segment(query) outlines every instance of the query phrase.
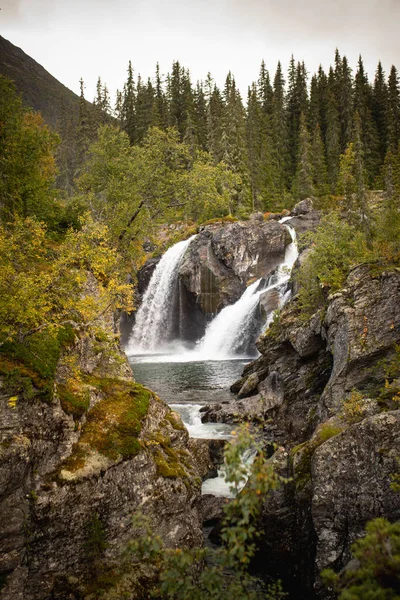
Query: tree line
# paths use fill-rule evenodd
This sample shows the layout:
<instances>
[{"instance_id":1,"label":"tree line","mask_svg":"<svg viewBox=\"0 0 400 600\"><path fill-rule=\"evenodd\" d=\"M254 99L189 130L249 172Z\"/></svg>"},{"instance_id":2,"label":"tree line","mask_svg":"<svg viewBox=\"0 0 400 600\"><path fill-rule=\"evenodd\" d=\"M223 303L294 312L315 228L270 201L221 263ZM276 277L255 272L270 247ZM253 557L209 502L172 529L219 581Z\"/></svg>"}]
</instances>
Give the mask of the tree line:
<instances>
[{"instance_id":1,"label":"tree line","mask_svg":"<svg viewBox=\"0 0 400 600\"><path fill-rule=\"evenodd\" d=\"M158 64L154 77L143 80L139 74L136 78L131 62L128 67L127 78L122 90L117 92L115 105L113 109L107 87L99 78L92 110L84 98L84 84L81 80L81 108L74 132L78 149L74 159L78 169L99 125L112 122L119 125L127 134L131 145L141 144L150 128L156 127L164 131L171 127L177 130L180 140L188 146L193 156L200 151L210 153L214 165L222 162L240 178L241 184L237 191L238 203L248 210L269 210L290 204L291 199L340 193L340 161L350 144L361 143L367 188L381 188L384 182L382 176L384 165L397 150L400 139L400 88L397 68L393 65L387 77L379 61L373 82L368 79L361 55L354 74L347 59L336 50L333 65L326 74L322 66L310 77L305 65L291 58L286 76L279 61L273 78L262 61L258 78L248 89L246 103L242 98L232 73L228 72L223 89L219 88L209 73L205 81L192 82L190 72L177 61L173 63L171 72L162 77Z\"/></svg>"}]
</instances>

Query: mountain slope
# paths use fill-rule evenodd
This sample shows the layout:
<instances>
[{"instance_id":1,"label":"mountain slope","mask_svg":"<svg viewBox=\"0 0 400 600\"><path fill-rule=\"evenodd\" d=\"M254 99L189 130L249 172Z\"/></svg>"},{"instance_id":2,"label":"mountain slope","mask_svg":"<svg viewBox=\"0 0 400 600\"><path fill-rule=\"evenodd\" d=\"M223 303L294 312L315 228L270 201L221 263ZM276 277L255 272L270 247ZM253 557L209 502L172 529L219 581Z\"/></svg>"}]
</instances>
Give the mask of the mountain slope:
<instances>
[{"instance_id":1,"label":"mountain slope","mask_svg":"<svg viewBox=\"0 0 400 600\"><path fill-rule=\"evenodd\" d=\"M54 127L61 117L63 112L75 115L78 111L79 97L62 84L39 64L22 50L4 38L0 35L0 74L14 80L18 92L21 94L25 104L40 112L47 123Z\"/></svg>"}]
</instances>

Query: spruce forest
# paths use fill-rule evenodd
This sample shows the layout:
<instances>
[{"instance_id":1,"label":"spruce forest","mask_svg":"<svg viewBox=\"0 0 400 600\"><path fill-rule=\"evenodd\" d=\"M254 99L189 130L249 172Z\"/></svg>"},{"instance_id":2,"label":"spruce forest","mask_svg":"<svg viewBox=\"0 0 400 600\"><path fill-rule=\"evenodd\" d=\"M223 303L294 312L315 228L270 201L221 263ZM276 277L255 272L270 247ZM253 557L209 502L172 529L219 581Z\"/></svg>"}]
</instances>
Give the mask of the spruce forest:
<instances>
[{"instance_id":1,"label":"spruce forest","mask_svg":"<svg viewBox=\"0 0 400 600\"><path fill-rule=\"evenodd\" d=\"M304 63L296 62L292 55L287 75L278 62L275 74L271 75L262 61L258 80L249 86L246 98L242 98L232 73L228 73L223 90L218 88L209 73L205 82L192 83L189 71L178 62L173 63L171 72L162 77L158 65L154 77L144 80L135 74L131 62L128 68L128 76L122 91L118 91L114 110L106 86L98 79L94 110L84 100L84 84L81 80L81 107L77 124L62 120L60 131L63 142L60 155L62 185L68 186L99 126L108 122L120 125L129 137L130 144L141 144L150 128L156 127L164 131L172 127L178 132L180 141L186 144L193 158L197 153L208 152L214 165L223 162L239 179L235 203L235 213L245 214L253 210L270 211L289 206L293 201L310 196L324 197L343 193L343 178L341 174L341 156L347 156L348 161L361 161L363 165L363 184L366 189L384 189L386 176L392 170L400 138L400 88L397 68L393 65L388 76L379 61L373 81L366 74L361 56L354 72L346 58L336 50L333 64L327 73L321 67L311 77ZM80 149L75 157L70 150L76 146Z\"/></svg>"}]
</instances>

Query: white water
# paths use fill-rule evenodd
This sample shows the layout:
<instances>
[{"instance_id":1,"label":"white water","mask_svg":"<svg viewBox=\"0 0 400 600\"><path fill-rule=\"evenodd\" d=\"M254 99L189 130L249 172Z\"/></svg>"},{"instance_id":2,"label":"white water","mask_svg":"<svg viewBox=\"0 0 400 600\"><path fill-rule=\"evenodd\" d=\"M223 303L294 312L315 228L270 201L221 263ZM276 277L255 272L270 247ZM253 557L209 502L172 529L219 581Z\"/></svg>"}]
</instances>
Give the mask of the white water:
<instances>
[{"instance_id":1,"label":"white water","mask_svg":"<svg viewBox=\"0 0 400 600\"><path fill-rule=\"evenodd\" d=\"M245 342L248 331L253 321L254 311L257 307L260 295L267 290L262 284L262 279L259 279L249 286L238 301L234 304L226 307L220 312L208 326L204 336L200 341L197 348L196 353L206 360L222 360L231 358L238 354L241 348Z\"/></svg>"},{"instance_id":2,"label":"white water","mask_svg":"<svg viewBox=\"0 0 400 600\"><path fill-rule=\"evenodd\" d=\"M291 270L298 256L295 230L289 226L285 224L293 241L286 247L284 262L276 269L274 274L269 278L267 283L261 278L248 287L241 297L235 304L225 307L208 326L204 336L199 342L196 354L204 360L222 360L235 357L244 345L254 319L254 313L259 303L260 296L270 290L278 288L281 293L281 303L286 290L286 285L290 277ZM267 318L267 326L271 323L273 312ZM289 219L284 218L281 223Z\"/></svg>"},{"instance_id":3,"label":"white water","mask_svg":"<svg viewBox=\"0 0 400 600\"><path fill-rule=\"evenodd\" d=\"M285 224L293 240L286 248L284 261L268 280L259 279L247 288L240 299L234 304L223 309L212 321L195 349L190 349L178 340L166 343L170 338L170 330L168 326L173 311L177 291L179 266L192 239L181 242L170 248L163 257L155 270L136 316L136 323L126 352L130 355L136 355L136 362L163 363L180 362L217 361L240 358L239 350L245 345L246 337L253 326L255 314L261 295L276 288L280 294L280 307L290 298L290 292L287 287L291 271L298 256L295 230ZM219 423L201 423L201 404L187 403L185 404L170 404L171 408L180 413L183 421L191 437L209 439L230 439L231 426ZM216 477L205 481L202 488L203 494L212 494L217 496L232 497L229 485L225 480L223 467ZM266 316L265 329L272 321L275 310ZM243 457L243 461L250 466L253 458L251 453ZM279 222L284 223L291 218L286 217Z\"/></svg>"},{"instance_id":4,"label":"white water","mask_svg":"<svg viewBox=\"0 0 400 600\"><path fill-rule=\"evenodd\" d=\"M205 480L202 484L202 494L209 494L220 497L231 498L235 497L237 491L232 489L232 484L227 482L225 478L225 472L224 465L218 470L218 476L216 477ZM251 467L252 464L256 455L254 451L250 448L245 451L241 458L242 465L246 468L247 473L247 477L237 489L239 493L243 488L250 473Z\"/></svg>"},{"instance_id":5,"label":"white water","mask_svg":"<svg viewBox=\"0 0 400 600\"><path fill-rule=\"evenodd\" d=\"M189 433L189 436L193 438L210 439L229 439L231 436L231 432L234 426L223 423L202 423L199 410L204 406L199 404L188 404L171 404L169 405L171 409L179 413Z\"/></svg>"},{"instance_id":6,"label":"white water","mask_svg":"<svg viewBox=\"0 0 400 600\"><path fill-rule=\"evenodd\" d=\"M171 329L174 306L176 299L179 266L188 247L195 236L191 236L188 240L182 241L169 248L157 265L136 315L135 325L127 349L128 354L138 354L159 352L163 344L169 340Z\"/></svg>"}]
</instances>

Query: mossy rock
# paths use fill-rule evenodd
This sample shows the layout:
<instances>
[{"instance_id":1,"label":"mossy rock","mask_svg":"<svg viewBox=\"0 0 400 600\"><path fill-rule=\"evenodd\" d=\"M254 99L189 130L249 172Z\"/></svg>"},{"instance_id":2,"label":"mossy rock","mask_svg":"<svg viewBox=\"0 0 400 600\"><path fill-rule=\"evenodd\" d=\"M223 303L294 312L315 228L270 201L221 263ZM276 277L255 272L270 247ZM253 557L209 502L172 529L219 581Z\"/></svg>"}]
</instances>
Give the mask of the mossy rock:
<instances>
[{"instance_id":1,"label":"mossy rock","mask_svg":"<svg viewBox=\"0 0 400 600\"><path fill-rule=\"evenodd\" d=\"M310 440L296 446L291 450L290 455L293 467L293 476L297 492L298 491L302 491L311 480L311 464L313 455L317 448L330 439L343 431L343 428L332 424L328 422L320 426L315 436Z\"/></svg>"},{"instance_id":2,"label":"mossy rock","mask_svg":"<svg viewBox=\"0 0 400 600\"><path fill-rule=\"evenodd\" d=\"M89 390L77 391L66 384L57 384L57 391L63 410L68 414L73 416L77 420L81 418L87 411L90 405L90 394Z\"/></svg>"},{"instance_id":3,"label":"mossy rock","mask_svg":"<svg viewBox=\"0 0 400 600\"><path fill-rule=\"evenodd\" d=\"M94 451L112 461L134 457L141 449L141 444L138 439L141 429L141 422L147 414L152 392L139 384L130 380L119 379L88 377L86 382L103 394L103 398L91 409L87 412L86 421L82 427L81 435L70 456L62 465L61 470L73 472L83 468L87 457Z\"/></svg>"},{"instance_id":4,"label":"mossy rock","mask_svg":"<svg viewBox=\"0 0 400 600\"><path fill-rule=\"evenodd\" d=\"M34 395L36 395L46 402L51 402L53 398L55 373L61 353L64 348L73 344L75 340L75 332L71 326L66 326L61 328L56 332L45 331L34 334L27 338L23 343L13 342L7 342L2 346L0 354L0 374L5 377L8 385L19 391L22 396L28 399Z\"/></svg>"}]
</instances>

